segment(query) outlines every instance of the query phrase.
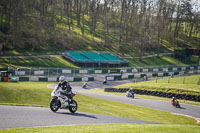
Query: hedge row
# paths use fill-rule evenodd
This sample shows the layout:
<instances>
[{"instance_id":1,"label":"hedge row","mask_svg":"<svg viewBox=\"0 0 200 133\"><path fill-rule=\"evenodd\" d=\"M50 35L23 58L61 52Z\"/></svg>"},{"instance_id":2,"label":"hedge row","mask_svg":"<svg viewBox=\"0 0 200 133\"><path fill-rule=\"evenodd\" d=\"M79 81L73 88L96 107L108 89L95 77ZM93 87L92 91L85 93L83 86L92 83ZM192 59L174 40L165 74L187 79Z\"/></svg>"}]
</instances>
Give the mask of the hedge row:
<instances>
[{"instance_id":1,"label":"hedge row","mask_svg":"<svg viewBox=\"0 0 200 133\"><path fill-rule=\"evenodd\" d=\"M135 94L146 95L156 96L161 97L165 97L169 98L176 97L177 99L181 99L193 101L197 101L200 102L200 95L196 95L182 94L171 93L156 91L151 91L145 90L133 89L135 93ZM129 88L105 88L104 91L107 92L116 92L123 93L129 90Z\"/></svg>"}]
</instances>

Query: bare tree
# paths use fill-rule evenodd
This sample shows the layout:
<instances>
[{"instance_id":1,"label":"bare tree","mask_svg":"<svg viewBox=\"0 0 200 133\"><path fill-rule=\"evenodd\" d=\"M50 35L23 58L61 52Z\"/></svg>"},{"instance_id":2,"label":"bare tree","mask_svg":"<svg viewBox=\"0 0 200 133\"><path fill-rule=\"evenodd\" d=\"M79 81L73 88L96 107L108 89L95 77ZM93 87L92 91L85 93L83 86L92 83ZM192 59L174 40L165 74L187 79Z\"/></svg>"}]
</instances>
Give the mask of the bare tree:
<instances>
[{"instance_id":1,"label":"bare tree","mask_svg":"<svg viewBox=\"0 0 200 133\"><path fill-rule=\"evenodd\" d=\"M100 4L101 0L91 0L89 4L90 9L89 7L90 22L90 31L94 38L95 34L96 26L99 16L100 10Z\"/></svg>"}]
</instances>

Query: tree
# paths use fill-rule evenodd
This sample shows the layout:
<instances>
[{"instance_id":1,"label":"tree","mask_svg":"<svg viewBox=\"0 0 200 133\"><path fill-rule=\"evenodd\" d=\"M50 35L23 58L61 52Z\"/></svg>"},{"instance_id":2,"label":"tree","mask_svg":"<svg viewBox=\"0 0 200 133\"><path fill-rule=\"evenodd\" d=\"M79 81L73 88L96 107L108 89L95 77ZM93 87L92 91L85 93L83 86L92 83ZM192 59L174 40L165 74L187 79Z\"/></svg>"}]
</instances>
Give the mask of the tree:
<instances>
[{"instance_id":1,"label":"tree","mask_svg":"<svg viewBox=\"0 0 200 133\"><path fill-rule=\"evenodd\" d=\"M90 23L90 31L94 38L95 34L96 26L99 16L100 10L100 4L101 0L91 0L89 4L89 9Z\"/></svg>"}]
</instances>

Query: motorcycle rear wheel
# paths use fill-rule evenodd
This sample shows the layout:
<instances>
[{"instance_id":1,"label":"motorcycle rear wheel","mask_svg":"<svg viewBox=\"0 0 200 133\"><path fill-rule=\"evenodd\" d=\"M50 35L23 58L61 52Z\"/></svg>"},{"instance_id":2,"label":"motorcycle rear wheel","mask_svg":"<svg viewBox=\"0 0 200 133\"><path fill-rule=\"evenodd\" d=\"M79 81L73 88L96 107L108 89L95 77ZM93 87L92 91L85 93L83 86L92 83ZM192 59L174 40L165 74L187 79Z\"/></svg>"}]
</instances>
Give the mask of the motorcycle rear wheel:
<instances>
[{"instance_id":1,"label":"motorcycle rear wheel","mask_svg":"<svg viewBox=\"0 0 200 133\"><path fill-rule=\"evenodd\" d=\"M54 99L52 101L51 99L50 105L50 109L54 112L56 112L59 108L58 101Z\"/></svg>"},{"instance_id":2,"label":"motorcycle rear wheel","mask_svg":"<svg viewBox=\"0 0 200 133\"><path fill-rule=\"evenodd\" d=\"M71 104L70 102L69 110L71 113L75 113L77 111L78 107L78 105L76 101L74 100L73 99Z\"/></svg>"}]
</instances>

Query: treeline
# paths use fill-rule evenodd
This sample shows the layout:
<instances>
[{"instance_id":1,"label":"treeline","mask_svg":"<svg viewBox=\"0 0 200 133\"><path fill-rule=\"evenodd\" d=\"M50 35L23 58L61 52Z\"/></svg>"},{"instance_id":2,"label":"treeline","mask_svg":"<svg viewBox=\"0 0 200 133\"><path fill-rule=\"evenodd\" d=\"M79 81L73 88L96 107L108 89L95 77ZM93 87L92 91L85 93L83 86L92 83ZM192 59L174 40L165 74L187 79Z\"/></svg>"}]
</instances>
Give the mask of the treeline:
<instances>
[{"instance_id":1,"label":"treeline","mask_svg":"<svg viewBox=\"0 0 200 133\"><path fill-rule=\"evenodd\" d=\"M161 44L165 43L168 44L174 44L186 47L188 42L197 39L197 43L200 36L200 4L198 0L0 0L0 50L21 49L27 49L34 50L38 48L40 49L44 49L51 45L56 45L65 46L65 48L71 49L72 45L64 45L65 41L56 41L60 38L66 38L66 35L60 35L61 31L57 26L57 24L64 24L67 28L61 29L71 32L76 25L80 30L83 38L86 32L88 32L94 37L98 37L102 39L101 47L113 47L117 48L119 52L123 53L127 52L125 47L136 49L140 53L154 49L159 55ZM97 33L98 28L101 32Z\"/></svg>"}]
</instances>

